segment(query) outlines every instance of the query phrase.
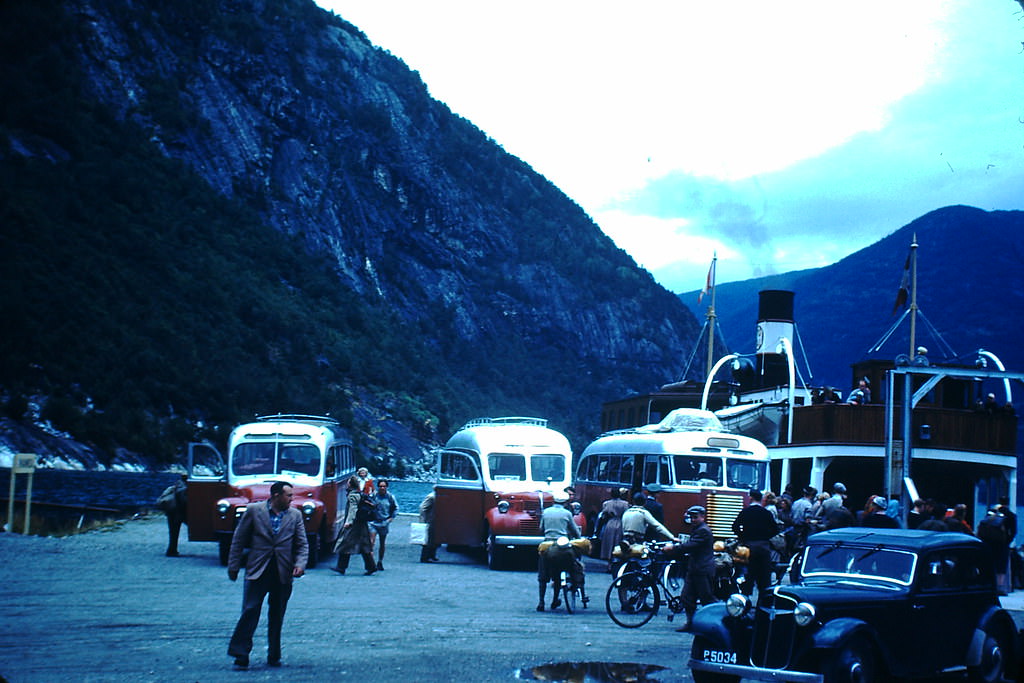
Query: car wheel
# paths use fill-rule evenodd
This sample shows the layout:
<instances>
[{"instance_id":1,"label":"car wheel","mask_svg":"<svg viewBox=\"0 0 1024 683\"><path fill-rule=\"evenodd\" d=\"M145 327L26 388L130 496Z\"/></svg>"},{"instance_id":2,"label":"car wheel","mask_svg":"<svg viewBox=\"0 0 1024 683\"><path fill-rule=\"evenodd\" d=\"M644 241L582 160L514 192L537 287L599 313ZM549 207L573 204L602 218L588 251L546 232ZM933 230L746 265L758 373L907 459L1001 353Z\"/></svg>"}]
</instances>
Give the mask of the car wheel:
<instances>
[{"instance_id":1,"label":"car wheel","mask_svg":"<svg viewBox=\"0 0 1024 683\"><path fill-rule=\"evenodd\" d=\"M725 674L699 670L690 670L695 683L739 683L741 677ZM704 650L711 649L718 649L711 646L710 642L704 638L698 636L694 638L691 648L691 659L702 659Z\"/></svg>"},{"instance_id":2,"label":"car wheel","mask_svg":"<svg viewBox=\"0 0 1024 683\"><path fill-rule=\"evenodd\" d=\"M219 561L222 566L228 566L231 544L231 539L226 540L221 540L219 543Z\"/></svg>"},{"instance_id":3,"label":"car wheel","mask_svg":"<svg viewBox=\"0 0 1024 683\"><path fill-rule=\"evenodd\" d=\"M863 638L853 637L825 659L824 676L825 683L870 683L877 680L878 670L875 654L869 642Z\"/></svg>"},{"instance_id":4,"label":"car wheel","mask_svg":"<svg viewBox=\"0 0 1024 683\"><path fill-rule=\"evenodd\" d=\"M986 630L984 643L982 647L981 658L979 665L968 668L968 679L973 683L997 683L1011 680L1008 671L1010 667L1009 657L1011 656L1012 648L1003 633Z\"/></svg>"}]
</instances>

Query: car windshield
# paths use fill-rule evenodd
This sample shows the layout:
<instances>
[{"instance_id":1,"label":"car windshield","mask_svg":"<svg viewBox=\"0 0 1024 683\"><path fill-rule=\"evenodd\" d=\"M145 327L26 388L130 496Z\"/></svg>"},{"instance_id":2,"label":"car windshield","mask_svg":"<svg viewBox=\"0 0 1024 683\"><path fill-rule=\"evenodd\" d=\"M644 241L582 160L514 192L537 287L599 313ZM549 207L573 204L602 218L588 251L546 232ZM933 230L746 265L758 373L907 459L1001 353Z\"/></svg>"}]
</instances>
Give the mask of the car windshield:
<instances>
[{"instance_id":1,"label":"car windshield","mask_svg":"<svg viewBox=\"0 0 1024 683\"><path fill-rule=\"evenodd\" d=\"M909 585L913 576L916 559L916 555L912 552L887 548L881 546L847 545L840 542L829 544L810 545L806 550L801 572L803 578L839 578L875 579Z\"/></svg>"}]
</instances>

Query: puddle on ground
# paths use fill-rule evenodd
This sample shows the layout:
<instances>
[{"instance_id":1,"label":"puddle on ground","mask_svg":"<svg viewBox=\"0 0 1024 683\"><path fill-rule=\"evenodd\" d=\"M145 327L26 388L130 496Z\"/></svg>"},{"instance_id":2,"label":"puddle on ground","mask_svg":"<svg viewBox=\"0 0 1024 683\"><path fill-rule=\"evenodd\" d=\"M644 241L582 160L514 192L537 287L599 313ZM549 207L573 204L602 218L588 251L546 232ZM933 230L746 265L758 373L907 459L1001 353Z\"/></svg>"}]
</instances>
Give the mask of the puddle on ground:
<instances>
[{"instance_id":1,"label":"puddle on ground","mask_svg":"<svg viewBox=\"0 0 1024 683\"><path fill-rule=\"evenodd\" d=\"M632 663L589 662L563 662L561 663L550 663L516 669L516 678L520 680L574 683L656 683L658 679L650 676L667 668L662 666Z\"/></svg>"}]
</instances>

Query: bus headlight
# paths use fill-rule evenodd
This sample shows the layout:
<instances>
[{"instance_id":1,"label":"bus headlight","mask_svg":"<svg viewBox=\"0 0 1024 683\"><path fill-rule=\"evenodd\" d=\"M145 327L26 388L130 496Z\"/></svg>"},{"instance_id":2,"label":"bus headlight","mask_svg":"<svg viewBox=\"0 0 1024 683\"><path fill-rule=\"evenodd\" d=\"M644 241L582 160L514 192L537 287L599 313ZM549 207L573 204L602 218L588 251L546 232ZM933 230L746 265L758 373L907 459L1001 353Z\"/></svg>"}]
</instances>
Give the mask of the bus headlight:
<instances>
[{"instance_id":1,"label":"bus headlight","mask_svg":"<svg viewBox=\"0 0 1024 683\"><path fill-rule=\"evenodd\" d=\"M226 515L230 508L230 505L227 501L221 500L216 503L216 509L219 514L223 516Z\"/></svg>"},{"instance_id":2,"label":"bus headlight","mask_svg":"<svg viewBox=\"0 0 1024 683\"><path fill-rule=\"evenodd\" d=\"M315 511L316 507L315 503L312 501L307 501L302 504L301 509L304 516L308 518L312 517Z\"/></svg>"},{"instance_id":3,"label":"bus headlight","mask_svg":"<svg viewBox=\"0 0 1024 683\"><path fill-rule=\"evenodd\" d=\"M816 610L812 604L806 602L802 602L797 604L794 610L794 619L797 624L802 627L810 624L814 621L816 614Z\"/></svg>"},{"instance_id":4,"label":"bus headlight","mask_svg":"<svg viewBox=\"0 0 1024 683\"><path fill-rule=\"evenodd\" d=\"M750 604L749 600L745 595L737 593L730 596L729 597L726 602L726 610L729 615L735 617L741 617L748 611Z\"/></svg>"},{"instance_id":5,"label":"bus headlight","mask_svg":"<svg viewBox=\"0 0 1024 683\"><path fill-rule=\"evenodd\" d=\"M510 508L510 502L503 500L497 504L497 508L499 512L504 514L508 512Z\"/></svg>"}]
</instances>

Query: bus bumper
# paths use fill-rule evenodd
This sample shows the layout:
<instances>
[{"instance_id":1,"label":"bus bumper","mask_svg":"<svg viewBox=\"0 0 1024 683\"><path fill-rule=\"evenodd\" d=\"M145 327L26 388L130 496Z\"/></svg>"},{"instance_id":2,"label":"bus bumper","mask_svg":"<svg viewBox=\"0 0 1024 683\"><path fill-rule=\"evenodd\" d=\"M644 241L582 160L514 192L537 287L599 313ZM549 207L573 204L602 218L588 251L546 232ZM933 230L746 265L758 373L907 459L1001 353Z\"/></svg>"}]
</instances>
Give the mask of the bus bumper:
<instances>
[{"instance_id":1,"label":"bus bumper","mask_svg":"<svg viewBox=\"0 0 1024 683\"><path fill-rule=\"evenodd\" d=\"M495 542L497 545L510 546L531 546L535 547L540 545L545 539L541 536L523 536L501 535L495 535Z\"/></svg>"}]
</instances>

